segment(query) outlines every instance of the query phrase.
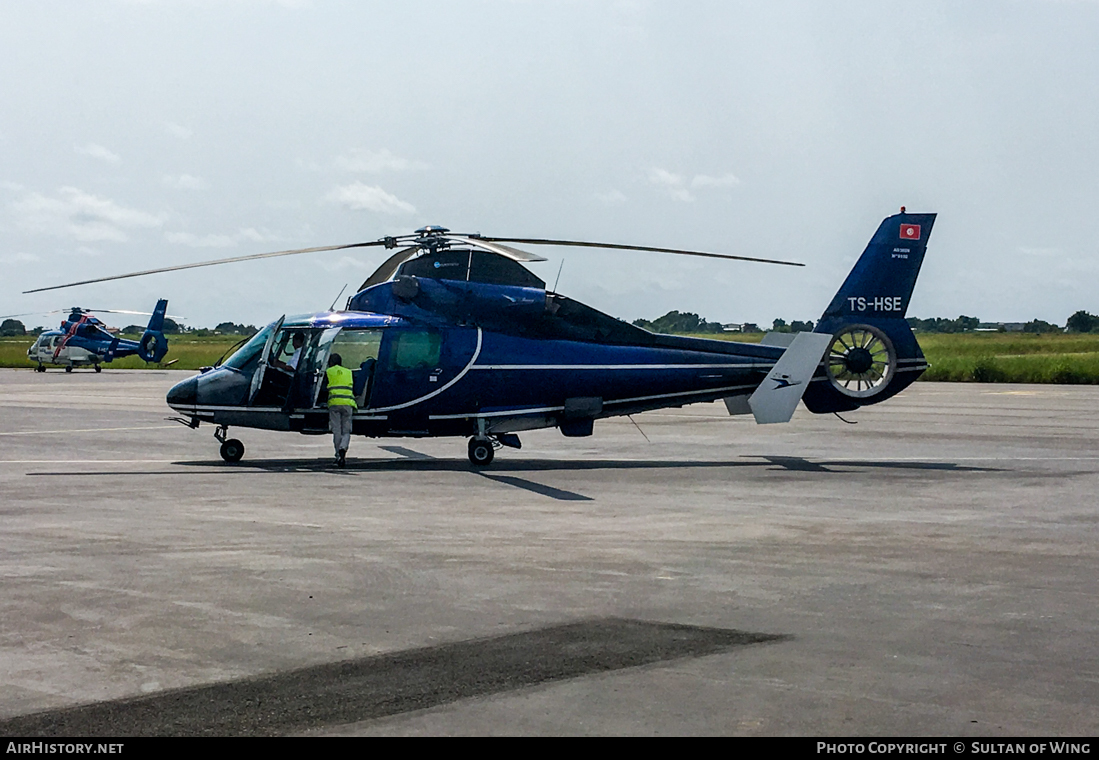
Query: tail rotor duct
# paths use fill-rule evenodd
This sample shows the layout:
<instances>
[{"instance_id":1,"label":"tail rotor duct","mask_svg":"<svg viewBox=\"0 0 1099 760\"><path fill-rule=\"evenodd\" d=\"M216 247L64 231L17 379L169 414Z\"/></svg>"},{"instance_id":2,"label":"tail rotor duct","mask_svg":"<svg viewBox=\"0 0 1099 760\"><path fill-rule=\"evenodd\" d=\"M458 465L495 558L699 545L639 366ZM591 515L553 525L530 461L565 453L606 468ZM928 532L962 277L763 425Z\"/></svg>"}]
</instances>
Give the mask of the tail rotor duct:
<instances>
[{"instance_id":1,"label":"tail rotor duct","mask_svg":"<svg viewBox=\"0 0 1099 760\"><path fill-rule=\"evenodd\" d=\"M851 398L868 399L882 392L888 385L896 370L897 356L892 341L880 330L869 325L852 325L835 334L826 357L828 377L833 387L842 394Z\"/></svg>"}]
</instances>

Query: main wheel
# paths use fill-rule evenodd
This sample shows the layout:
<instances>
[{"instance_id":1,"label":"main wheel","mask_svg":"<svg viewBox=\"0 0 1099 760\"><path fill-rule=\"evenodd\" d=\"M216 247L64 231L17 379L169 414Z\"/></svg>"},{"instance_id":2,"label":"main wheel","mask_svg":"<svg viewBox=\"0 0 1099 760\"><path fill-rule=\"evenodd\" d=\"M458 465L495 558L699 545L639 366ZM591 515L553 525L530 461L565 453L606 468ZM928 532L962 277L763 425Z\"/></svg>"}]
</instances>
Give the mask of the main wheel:
<instances>
[{"instance_id":1,"label":"main wheel","mask_svg":"<svg viewBox=\"0 0 1099 760\"><path fill-rule=\"evenodd\" d=\"M46 368L42 365L40 364L35 367L35 371L38 372L45 372Z\"/></svg>"},{"instance_id":2,"label":"main wheel","mask_svg":"<svg viewBox=\"0 0 1099 760\"><path fill-rule=\"evenodd\" d=\"M98 364L97 363L94 367L96 373L101 373L102 371L102 367Z\"/></svg>"},{"instance_id":3,"label":"main wheel","mask_svg":"<svg viewBox=\"0 0 1099 760\"><path fill-rule=\"evenodd\" d=\"M220 454L225 461L232 463L240 461L244 454L245 448L242 442L237 439L229 439L222 443L220 450Z\"/></svg>"},{"instance_id":4,"label":"main wheel","mask_svg":"<svg viewBox=\"0 0 1099 760\"><path fill-rule=\"evenodd\" d=\"M65 367L65 372L70 373L74 370L73 369L72 365L69 365Z\"/></svg>"},{"instance_id":5,"label":"main wheel","mask_svg":"<svg viewBox=\"0 0 1099 760\"><path fill-rule=\"evenodd\" d=\"M475 466L482 467L489 465L492 461L494 457L494 449L491 441L481 439L473 438L469 441L468 450L469 461Z\"/></svg>"}]
</instances>

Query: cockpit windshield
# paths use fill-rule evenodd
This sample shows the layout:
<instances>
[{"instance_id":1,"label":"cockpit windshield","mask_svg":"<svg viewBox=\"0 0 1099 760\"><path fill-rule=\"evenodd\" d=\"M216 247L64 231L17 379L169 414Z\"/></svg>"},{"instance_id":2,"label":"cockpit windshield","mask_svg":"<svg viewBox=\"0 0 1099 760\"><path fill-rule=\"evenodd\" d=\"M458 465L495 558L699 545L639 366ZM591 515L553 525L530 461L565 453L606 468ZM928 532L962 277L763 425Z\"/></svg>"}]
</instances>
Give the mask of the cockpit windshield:
<instances>
[{"instance_id":1,"label":"cockpit windshield","mask_svg":"<svg viewBox=\"0 0 1099 760\"><path fill-rule=\"evenodd\" d=\"M221 365L245 372L257 363L269 337L275 328L274 322L261 330L227 360Z\"/></svg>"}]
</instances>

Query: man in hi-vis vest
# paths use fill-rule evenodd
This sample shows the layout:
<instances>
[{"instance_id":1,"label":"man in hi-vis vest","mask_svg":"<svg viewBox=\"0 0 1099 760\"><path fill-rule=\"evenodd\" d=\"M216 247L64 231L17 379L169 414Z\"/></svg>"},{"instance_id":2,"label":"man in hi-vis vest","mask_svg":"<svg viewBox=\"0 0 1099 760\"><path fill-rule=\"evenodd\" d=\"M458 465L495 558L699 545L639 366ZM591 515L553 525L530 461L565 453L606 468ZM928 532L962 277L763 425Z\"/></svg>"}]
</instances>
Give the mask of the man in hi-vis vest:
<instances>
[{"instance_id":1,"label":"man in hi-vis vest","mask_svg":"<svg viewBox=\"0 0 1099 760\"><path fill-rule=\"evenodd\" d=\"M335 450L335 459L337 466L344 467L346 454L349 445L352 426L353 415L357 407L354 395L352 371L342 366L342 357L334 352L329 359L327 373L329 422Z\"/></svg>"}]
</instances>

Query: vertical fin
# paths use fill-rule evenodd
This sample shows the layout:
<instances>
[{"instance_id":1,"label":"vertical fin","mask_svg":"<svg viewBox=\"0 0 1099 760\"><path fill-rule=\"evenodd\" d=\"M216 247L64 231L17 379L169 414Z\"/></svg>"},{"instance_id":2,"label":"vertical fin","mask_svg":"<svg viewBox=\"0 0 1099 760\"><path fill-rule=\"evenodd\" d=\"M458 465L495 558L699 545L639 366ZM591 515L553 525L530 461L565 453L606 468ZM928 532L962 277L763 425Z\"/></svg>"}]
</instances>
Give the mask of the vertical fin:
<instances>
[{"instance_id":1,"label":"vertical fin","mask_svg":"<svg viewBox=\"0 0 1099 760\"><path fill-rule=\"evenodd\" d=\"M847 278L822 316L822 320L836 318L846 321L859 321L869 317L886 318L903 318L906 313L937 214L917 214L901 213L886 218L881 224Z\"/></svg>"}]
</instances>

